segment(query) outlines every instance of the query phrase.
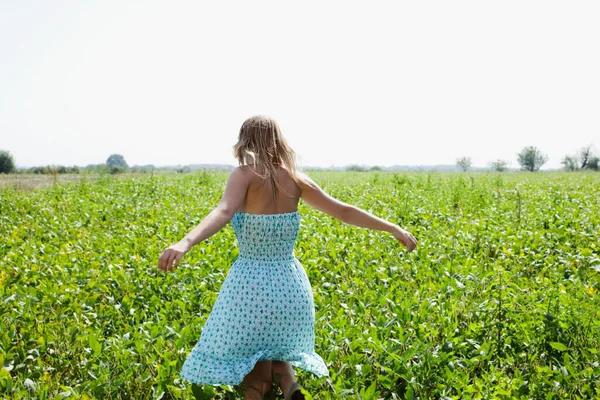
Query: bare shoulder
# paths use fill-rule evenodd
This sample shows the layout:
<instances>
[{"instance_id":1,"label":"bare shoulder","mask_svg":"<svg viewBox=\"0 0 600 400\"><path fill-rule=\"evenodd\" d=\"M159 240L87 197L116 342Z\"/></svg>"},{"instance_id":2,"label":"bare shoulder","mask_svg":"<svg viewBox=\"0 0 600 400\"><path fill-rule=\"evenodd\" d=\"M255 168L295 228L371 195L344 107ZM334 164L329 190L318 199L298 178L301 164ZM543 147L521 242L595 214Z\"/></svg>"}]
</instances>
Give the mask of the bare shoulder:
<instances>
[{"instance_id":1,"label":"bare shoulder","mask_svg":"<svg viewBox=\"0 0 600 400\"><path fill-rule=\"evenodd\" d=\"M241 166L239 166L233 169L233 170L230 175L230 179L233 179L239 181L250 181L254 175L252 170L249 166L245 165Z\"/></svg>"},{"instance_id":2,"label":"bare shoulder","mask_svg":"<svg viewBox=\"0 0 600 400\"><path fill-rule=\"evenodd\" d=\"M263 172L262 169L254 164L247 164L240 166L236 167L236 169L238 169L248 176L251 179L262 175Z\"/></svg>"},{"instance_id":3,"label":"bare shoulder","mask_svg":"<svg viewBox=\"0 0 600 400\"><path fill-rule=\"evenodd\" d=\"M302 183L302 188L305 189L317 189L319 188L317 184L305 173L301 171L296 171L296 174Z\"/></svg>"},{"instance_id":4,"label":"bare shoulder","mask_svg":"<svg viewBox=\"0 0 600 400\"><path fill-rule=\"evenodd\" d=\"M232 172L232 173L241 174L248 174L251 170L251 166L247 165L241 165L236 167L235 167Z\"/></svg>"}]
</instances>

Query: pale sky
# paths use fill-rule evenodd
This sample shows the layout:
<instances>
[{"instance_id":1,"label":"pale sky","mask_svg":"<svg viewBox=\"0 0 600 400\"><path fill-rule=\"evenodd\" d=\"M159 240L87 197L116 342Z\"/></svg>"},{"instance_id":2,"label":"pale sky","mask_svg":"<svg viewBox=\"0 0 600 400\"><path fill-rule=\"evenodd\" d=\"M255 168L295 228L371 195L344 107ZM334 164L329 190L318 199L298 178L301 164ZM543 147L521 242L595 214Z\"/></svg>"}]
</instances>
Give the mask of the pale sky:
<instances>
[{"instance_id":1,"label":"pale sky","mask_svg":"<svg viewBox=\"0 0 600 400\"><path fill-rule=\"evenodd\" d=\"M600 4L596 1L327 1L76 1L37 1L0 0L0 148L11 151L19 167L50 164L83 165L105 162L110 153L122 153L129 165L153 164L236 163L231 151L243 120L254 114L266 114L276 118L304 166L357 165L415 165L454 164L458 156L471 156L474 166L485 166L493 159L504 159L517 168L516 153L524 146L535 145L550 157L544 168L559 168L562 157L591 142L600 151Z\"/></svg>"}]
</instances>

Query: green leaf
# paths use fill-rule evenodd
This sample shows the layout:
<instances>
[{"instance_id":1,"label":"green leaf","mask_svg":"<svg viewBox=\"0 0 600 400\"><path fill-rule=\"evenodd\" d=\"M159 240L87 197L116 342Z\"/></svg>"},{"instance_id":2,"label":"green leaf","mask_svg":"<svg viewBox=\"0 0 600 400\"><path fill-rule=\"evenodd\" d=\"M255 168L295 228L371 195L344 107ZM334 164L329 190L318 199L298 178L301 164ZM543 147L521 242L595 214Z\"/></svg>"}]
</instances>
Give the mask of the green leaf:
<instances>
[{"instance_id":1,"label":"green leaf","mask_svg":"<svg viewBox=\"0 0 600 400\"><path fill-rule=\"evenodd\" d=\"M559 351L565 351L567 350L567 346L559 342L550 342L550 346L555 349Z\"/></svg>"},{"instance_id":2,"label":"green leaf","mask_svg":"<svg viewBox=\"0 0 600 400\"><path fill-rule=\"evenodd\" d=\"M208 385L198 385L194 383L192 383L192 392L196 400L207 400L215 398L215 392L212 386Z\"/></svg>"},{"instance_id":3,"label":"green leaf","mask_svg":"<svg viewBox=\"0 0 600 400\"><path fill-rule=\"evenodd\" d=\"M101 354L102 346L102 345L98 340L97 336L93 333L88 336L88 343L93 352L95 356L99 356Z\"/></svg>"},{"instance_id":4,"label":"green leaf","mask_svg":"<svg viewBox=\"0 0 600 400\"><path fill-rule=\"evenodd\" d=\"M369 387L365 392L364 394L365 398L365 400L368 399L372 399L375 395L376 387L376 383L374 380L371 385Z\"/></svg>"},{"instance_id":5,"label":"green leaf","mask_svg":"<svg viewBox=\"0 0 600 400\"><path fill-rule=\"evenodd\" d=\"M407 388L405 395L405 399L408 400L414 400L414 390L410 384Z\"/></svg>"}]
</instances>

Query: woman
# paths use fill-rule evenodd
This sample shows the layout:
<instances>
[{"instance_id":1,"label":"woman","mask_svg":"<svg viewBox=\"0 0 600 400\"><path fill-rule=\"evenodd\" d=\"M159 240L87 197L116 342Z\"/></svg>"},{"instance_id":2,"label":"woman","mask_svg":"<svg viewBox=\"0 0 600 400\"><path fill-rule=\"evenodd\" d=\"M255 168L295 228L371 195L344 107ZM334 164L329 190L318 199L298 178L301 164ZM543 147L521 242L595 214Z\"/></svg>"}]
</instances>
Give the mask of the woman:
<instances>
[{"instance_id":1,"label":"woman","mask_svg":"<svg viewBox=\"0 0 600 400\"><path fill-rule=\"evenodd\" d=\"M214 234L231 221L238 241L239 255L229 271L196 345L186 359L180 374L182 378L197 384L226 385L242 384L246 399L261 399L276 378L286 400L309 398L308 392L296 382L293 367L301 368L318 376L329 376L325 362L314 350L314 334L315 312L311 285L303 267L293 254L300 218L297 208L301 198L309 205L346 223L362 227L389 232L411 252L416 246L416 240L408 231L369 213L331 197L306 175L296 170L294 153L283 136L278 125L273 119L263 116L254 116L243 122L234 151L240 165L230 175L222 198L217 207L180 241L163 251L157 267L162 271L174 271L182 258L192 247Z\"/></svg>"}]
</instances>

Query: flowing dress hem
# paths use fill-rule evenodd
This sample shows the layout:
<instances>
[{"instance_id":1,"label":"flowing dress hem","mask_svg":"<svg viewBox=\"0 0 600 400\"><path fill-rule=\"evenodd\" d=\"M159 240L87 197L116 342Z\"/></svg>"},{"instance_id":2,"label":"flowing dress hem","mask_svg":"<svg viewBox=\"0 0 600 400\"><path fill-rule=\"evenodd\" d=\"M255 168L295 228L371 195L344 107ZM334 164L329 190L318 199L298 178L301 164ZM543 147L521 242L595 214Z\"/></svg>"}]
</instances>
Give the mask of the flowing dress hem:
<instances>
[{"instance_id":1,"label":"flowing dress hem","mask_svg":"<svg viewBox=\"0 0 600 400\"><path fill-rule=\"evenodd\" d=\"M282 353L281 350L263 350L244 360L225 360L212 357L206 355L202 355L203 359L210 360L210 365L226 364L234 379L223 379L215 376L211 377L206 374L202 378L203 372L195 373L189 368L186 362L180 372L180 377L187 381L200 385L211 385L215 386L234 385L238 385L242 383L243 379L254 367L258 360L278 360L290 363L292 366L314 374L319 377L323 377L330 376L326 365L320 356L315 352L308 353L304 352Z\"/></svg>"}]
</instances>

